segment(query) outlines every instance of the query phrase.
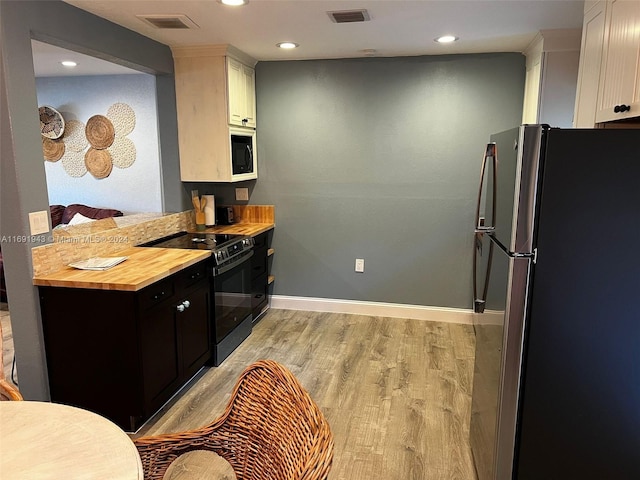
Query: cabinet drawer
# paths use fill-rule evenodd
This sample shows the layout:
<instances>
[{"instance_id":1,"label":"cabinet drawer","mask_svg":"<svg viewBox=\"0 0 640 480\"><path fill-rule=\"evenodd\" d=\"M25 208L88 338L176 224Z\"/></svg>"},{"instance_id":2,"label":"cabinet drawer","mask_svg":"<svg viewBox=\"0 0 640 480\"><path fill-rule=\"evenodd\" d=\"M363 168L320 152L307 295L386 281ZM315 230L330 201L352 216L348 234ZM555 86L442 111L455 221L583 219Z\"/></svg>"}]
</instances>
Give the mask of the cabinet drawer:
<instances>
[{"instance_id":1,"label":"cabinet drawer","mask_svg":"<svg viewBox=\"0 0 640 480\"><path fill-rule=\"evenodd\" d=\"M267 238L268 232L266 232L254 237L254 248L256 249L267 246Z\"/></svg>"},{"instance_id":2,"label":"cabinet drawer","mask_svg":"<svg viewBox=\"0 0 640 480\"><path fill-rule=\"evenodd\" d=\"M197 264L184 270L183 272L179 273L177 279L179 288L186 288L191 286L198 282L207 278L207 269L209 264L208 260Z\"/></svg>"},{"instance_id":3,"label":"cabinet drawer","mask_svg":"<svg viewBox=\"0 0 640 480\"><path fill-rule=\"evenodd\" d=\"M266 304L267 300L267 291L268 287L267 280L267 273L261 275L252 281L252 310L254 310L254 316L256 309L260 309Z\"/></svg>"},{"instance_id":4,"label":"cabinet drawer","mask_svg":"<svg viewBox=\"0 0 640 480\"><path fill-rule=\"evenodd\" d=\"M140 309L145 310L170 298L174 295L175 287L173 278L157 282L141 290L139 298Z\"/></svg>"},{"instance_id":5,"label":"cabinet drawer","mask_svg":"<svg viewBox=\"0 0 640 480\"><path fill-rule=\"evenodd\" d=\"M267 250L266 246L258 249L254 249L254 254L251 260L251 267L252 269L251 278L254 279L261 275L265 274L267 271Z\"/></svg>"}]
</instances>

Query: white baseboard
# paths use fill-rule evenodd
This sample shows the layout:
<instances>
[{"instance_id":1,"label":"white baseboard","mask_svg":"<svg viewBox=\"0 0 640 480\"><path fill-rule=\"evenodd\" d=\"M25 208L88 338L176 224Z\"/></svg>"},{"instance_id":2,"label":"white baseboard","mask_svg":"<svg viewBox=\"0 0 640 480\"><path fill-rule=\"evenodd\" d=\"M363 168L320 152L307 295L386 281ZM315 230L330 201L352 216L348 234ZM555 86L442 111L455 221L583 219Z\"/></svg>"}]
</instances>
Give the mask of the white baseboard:
<instances>
[{"instance_id":1,"label":"white baseboard","mask_svg":"<svg viewBox=\"0 0 640 480\"><path fill-rule=\"evenodd\" d=\"M355 314L363 315L413 319L473 325L473 310L401 304L334 299L272 295L270 299L270 307L276 309Z\"/></svg>"}]
</instances>

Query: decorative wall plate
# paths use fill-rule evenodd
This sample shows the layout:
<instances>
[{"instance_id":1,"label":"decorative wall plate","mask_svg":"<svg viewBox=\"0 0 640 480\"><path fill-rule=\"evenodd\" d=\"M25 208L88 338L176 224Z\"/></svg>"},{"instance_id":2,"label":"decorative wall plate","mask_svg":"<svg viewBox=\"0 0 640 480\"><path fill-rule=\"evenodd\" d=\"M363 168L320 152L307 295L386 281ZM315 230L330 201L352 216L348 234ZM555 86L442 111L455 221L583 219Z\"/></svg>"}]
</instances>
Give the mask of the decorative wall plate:
<instances>
[{"instance_id":1,"label":"decorative wall plate","mask_svg":"<svg viewBox=\"0 0 640 480\"><path fill-rule=\"evenodd\" d=\"M66 149L65 153L62 157L61 161L64 169L67 174L72 177L77 178L84 176L87 172L87 170L84 159L84 155L82 152L78 152Z\"/></svg>"},{"instance_id":2,"label":"decorative wall plate","mask_svg":"<svg viewBox=\"0 0 640 480\"><path fill-rule=\"evenodd\" d=\"M93 115L87 122L85 129L86 137L93 148L98 149L106 149L113 143L115 136L115 131L112 122L106 117L102 115Z\"/></svg>"},{"instance_id":3,"label":"decorative wall plate","mask_svg":"<svg viewBox=\"0 0 640 480\"><path fill-rule=\"evenodd\" d=\"M130 134L134 130L136 122L135 114L132 108L128 105L124 103L115 103L109 107L106 115L112 122L117 136L122 136Z\"/></svg>"},{"instance_id":4,"label":"decorative wall plate","mask_svg":"<svg viewBox=\"0 0 640 480\"><path fill-rule=\"evenodd\" d=\"M50 106L40 106L39 110L40 128L42 136L51 139L58 139L64 134L65 123L63 117L57 110Z\"/></svg>"},{"instance_id":5,"label":"decorative wall plate","mask_svg":"<svg viewBox=\"0 0 640 480\"><path fill-rule=\"evenodd\" d=\"M128 168L132 166L136 159L136 150L134 142L126 137L116 136L114 143L106 150L110 152L112 160L114 166L121 169Z\"/></svg>"},{"instance_id":6,"label":"decorative wall plate","mask_svg":"<svg viewBox=\"0 0 640 480\"><path fill-rule=\"evenodd\" d=\"M42 137L42 142L44 159L48 161L55 162L59 160L64 155L65 151L65 144L60 140L53 140L46 137Z\"/></svg>"},{"instance_id":7,"label":"decorative wall plate","mask_svg":"<svg viewBox=\"0 0 640 480\"><path fill-rule=\"evenodd\" d=\"M100 150L93 148L89 148L86 153L84 158L86 167L87 169L95 178L100 179L108 177L113 169L113 165L111 155L108 150Z\"/></svg>"},{"instance_id":8,"label":"decorative wall plate","mask_svg":"<svg viewBox=\"0 0 640 480\"><path fill-rule=\"evenodd\" d=\"M85 126L82 122L75 120L70 120L66 122L65 131L62 139L67 149L76 152L82 152L87 148L88 142L85 133Z\"/></svg>"}]
</instances>

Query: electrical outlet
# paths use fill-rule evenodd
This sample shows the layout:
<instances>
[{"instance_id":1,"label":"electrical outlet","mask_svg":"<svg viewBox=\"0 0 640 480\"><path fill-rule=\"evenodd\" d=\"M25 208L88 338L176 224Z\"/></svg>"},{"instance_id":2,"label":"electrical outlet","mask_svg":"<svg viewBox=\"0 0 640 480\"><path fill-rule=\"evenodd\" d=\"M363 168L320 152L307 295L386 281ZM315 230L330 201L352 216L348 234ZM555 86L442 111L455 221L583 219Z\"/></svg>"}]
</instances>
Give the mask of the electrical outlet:
<instances>
[{"instance_id":1,"label":"electrical outlet","mask_svg":"<svg viewBox=\"0 0 640 480\"><path fill-rule=\"evenodd\" d=\"M236 200L243 201L248 201L249 199L248 188L237 188L235 189L236 195Z\"/></svg>"},{"instance_id":2,"label":"electrical outlet","mask_svg":"<svg viewBox=\"0 0 640 480\"><path fill-rule=\"evenodd\" d=\"M364 272L364 259L356 259L355 262L355 272L360 272L360 273Z\"/></svg>"},{"instance_id":3,"label":"electrical outlet","mask_svg":"<svg viewBox=\"0 0 640 480\"><path fill-rule=\"evenodd\" d=\"M31 235L37 235L49 232L49 227L48 216L47 211L39 211L37 212L31 212L28 214L29 218L30 230Z\"/></svg>"}]
</instances>

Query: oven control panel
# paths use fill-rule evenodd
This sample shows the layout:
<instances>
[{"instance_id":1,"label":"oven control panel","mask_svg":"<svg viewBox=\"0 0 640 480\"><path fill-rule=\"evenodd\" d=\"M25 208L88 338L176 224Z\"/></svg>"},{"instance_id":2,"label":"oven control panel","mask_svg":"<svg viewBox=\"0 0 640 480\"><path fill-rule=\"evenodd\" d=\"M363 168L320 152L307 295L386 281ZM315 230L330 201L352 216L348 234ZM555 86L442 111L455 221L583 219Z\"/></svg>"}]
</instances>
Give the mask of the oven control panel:
<instances>
[{"instance_id":1,"label":"oven control panel","mask_svg":"<svg viewBox=\"0 0 640 480\"><path fill-rule=\"evenodd\" d=\"M239 241L231 244L217 249L212 252L216 264L219 265L228 261L239 255L244 251L253 248L254 242L253 237L247 237Z\"/></svg>"}]
</instances>

